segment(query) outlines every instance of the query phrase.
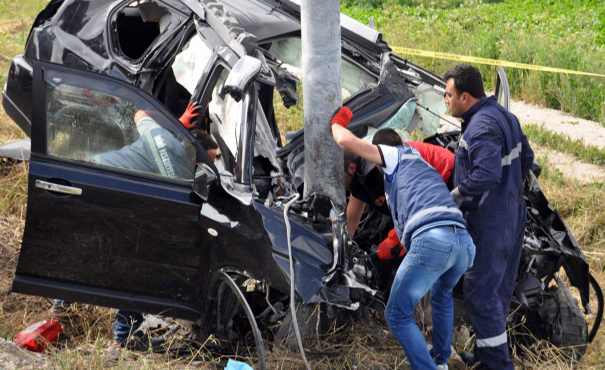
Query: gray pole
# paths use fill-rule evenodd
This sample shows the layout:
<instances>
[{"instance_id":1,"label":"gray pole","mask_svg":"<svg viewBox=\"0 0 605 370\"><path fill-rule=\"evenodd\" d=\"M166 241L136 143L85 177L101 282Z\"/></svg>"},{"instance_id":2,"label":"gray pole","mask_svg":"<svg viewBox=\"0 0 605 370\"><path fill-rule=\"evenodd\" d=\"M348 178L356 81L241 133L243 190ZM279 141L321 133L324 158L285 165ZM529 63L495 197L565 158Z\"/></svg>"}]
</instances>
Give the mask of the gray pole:
<instances>
[{"instance_id":1,"label":"gray pole","mask_svg":"<svg viewBox=\"0 0 605 370\"><path fill-rule=\"evenodd\" d=\"M315 192L329 196L340 211L344 211L346 202L344 184L343 150L334 142L329 124L332 114L341 104L341 43L340 20L340 0L301 0L303 86L305 162L304 191L304 198Z\"/></svg>"}]
</instances>

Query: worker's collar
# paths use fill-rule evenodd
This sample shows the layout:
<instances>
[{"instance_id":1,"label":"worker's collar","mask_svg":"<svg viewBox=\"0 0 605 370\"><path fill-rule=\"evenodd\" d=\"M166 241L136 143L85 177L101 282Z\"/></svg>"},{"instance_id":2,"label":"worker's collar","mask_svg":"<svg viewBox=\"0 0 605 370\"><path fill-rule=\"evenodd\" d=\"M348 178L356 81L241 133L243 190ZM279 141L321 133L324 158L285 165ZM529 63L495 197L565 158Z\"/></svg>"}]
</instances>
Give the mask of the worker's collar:
<instances>
[{"instance_id":1,"label":"worker's collar","mask_svg":"<svg viewBox=\"0 0 605 370\"><path fill-rule=\"evenodd\" d=\"M496 98L495 96L491 96L481 100L474 105L468 110L465 113L461 114L460 118L462 118L463 122L463 131L466 126L474 114L482 107L490 102L496 102Z\"/></svg>"}]
</instances>

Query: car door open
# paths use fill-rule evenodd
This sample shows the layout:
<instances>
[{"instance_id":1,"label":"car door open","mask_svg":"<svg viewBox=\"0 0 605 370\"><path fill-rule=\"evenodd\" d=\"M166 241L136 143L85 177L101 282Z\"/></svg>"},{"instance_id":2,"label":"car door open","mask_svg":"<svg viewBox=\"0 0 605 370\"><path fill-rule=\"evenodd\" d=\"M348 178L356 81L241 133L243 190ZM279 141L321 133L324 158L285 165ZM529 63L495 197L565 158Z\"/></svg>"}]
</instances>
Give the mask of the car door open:
<instances>
[{"instance_id":1,"label":"car door open","mask_svg":"<svg viewBox=\"0 0 605 370\"><path fill-rule=\"evenodd\" d=\"M32 129L32 153L30 166L27 216L21 252L12 291L94 304L151 312L163 312L172 316L196 319L200 316L200 304L206 264L205 242L199 232L199 214L202 200L194 194L192 187L195 172L196 148L190 135L167 110L153 98L135 87L103 75L38 62L34 67L34 99Z\"/></svg>"}]
</instances>

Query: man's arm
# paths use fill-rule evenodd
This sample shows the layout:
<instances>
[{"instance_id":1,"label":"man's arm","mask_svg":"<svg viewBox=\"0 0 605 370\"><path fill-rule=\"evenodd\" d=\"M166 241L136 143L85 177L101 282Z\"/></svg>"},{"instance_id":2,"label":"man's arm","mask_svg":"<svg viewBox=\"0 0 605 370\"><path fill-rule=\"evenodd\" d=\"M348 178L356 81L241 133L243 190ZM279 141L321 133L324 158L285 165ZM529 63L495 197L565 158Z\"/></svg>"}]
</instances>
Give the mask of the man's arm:
<instances>
[{"instance_id":1,"label":"man's arm","mask_svg":"<svg viewBox=\"0 0 605 370\"><path fill-rule=\"evenodd\" d=\"M153 129L160 127L157 122L150 117L146 112L142 110L138 110L134 116L134 120L138 131L140 135L144 135L147 132Z\"/></svg>"},{"instance_id":2,"label":"man's arm","mask_svg":"<svg viewBox=\"0 0 605 370\"><path fill-rule=\"evenodd\" d=\"M527 139L526 135L522 134L522 138L521 143L522 143L521 156L521 162L522 174L523 178L528 174L530 170L534 160L534 154L532 149Z\"/></svg>"},{"instance_id":3,"label":"man's arm","mask_svg":"<svg viewBox=\"0 0 605 370\"><path fill-rule=\"evenodd\" d=\"M336 142L340 147L361 157L369 161L382 166L383 165L381 156L377 146L371 144L357 137L347 129L338 123L332 124L332 130L333 136Z\"/></svg>"},{"instance_id":4,"label":"man's arm","mask_svg":"<svg viewBox=\"0 0 605 370\"><path fill-rule=\"evenodd\" d=\"M472 166L467 178L462 181L457 188L452 191L452 196L457 192L463 196L476 196L481 195L492 188L500 181L502 170L502 145L501 138L495 133L489 130L485 130L469 138L468 153Z\"/></svg>"},{"instance_id":5,"label":"man's arm","mask_svg":"<svg viewBox=\"0 0 605 370\"><path fill-rule=\"evenodd\" d=\"M347 207L346 216L347 214L347 227L349 235L352 239L355 233L365 207L365 202L351 195Z\"/></svg>"}]
</instances>

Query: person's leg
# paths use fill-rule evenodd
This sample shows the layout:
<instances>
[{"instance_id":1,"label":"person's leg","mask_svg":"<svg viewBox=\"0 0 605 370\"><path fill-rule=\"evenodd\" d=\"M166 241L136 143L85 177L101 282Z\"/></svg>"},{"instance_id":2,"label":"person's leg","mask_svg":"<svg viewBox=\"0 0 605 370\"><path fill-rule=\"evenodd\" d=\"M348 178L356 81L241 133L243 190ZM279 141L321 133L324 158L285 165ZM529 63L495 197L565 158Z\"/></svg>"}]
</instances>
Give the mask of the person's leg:
<instances>
[{"instance_id":1,"label":"person's leg","mask_svg":"<svg viewBox=\"0 0 605 370\"><path fill-rule=\"evenodd\" d=\"M118 343L123 343L127 342L128 338L135 334L133 337L141 336L135 333L138 329L143 321L143 315L138 312L123 310L118 309L115 315L115 323L113 328L114 338Z\"/></svg>"},{"instance_id":2,"label":"person's leg","mask_svg":"<svg viewBox=\"0 0 605 370\"><path fill-rule=\"evenodd\" d=\"M497 369L513 369L513 364L508 351L506 328L506 318L509 311L504 309L498 292L505 274L510 245L515 233L510 230L511 226L506 222L502 220L502 214L492 214L486 213L467 220L476 249L476 254L474 265L465 273L464 284L464 299L468 314L473 326L476 338L475 353L475 360L481 362L481 367Z\"/></svg>"},{"instance_id":3,"label":"person's leg","mask_svg":"<svg viewBox=\"0 0 605 370\"><path fill-rule=\"evenodd\" d=\"M402 346L413 369L435 369L436 365L431 356L423 336L415 322L412 315L415 306L444 271L450 268L453 243L445 244L440 241L436 241L430 238L430 230L419 235L413 239L408 253L398 270L394 280L385 314L386 319L393 334Z\"/></svg>"},{"instance_id":4,"label":"person's leg","mask_svg":"<svg viewBox=\"0 0 605 370\"><path fill-rule=\"evenodd\" d=\"M511 246L512 248L508 257L503 280L498 291L502 305L502 306L507 314L510 310L510 304L515 287L522 250L525 233L526 219L526 209L524 203L519 206L517 213L516 234L514 238L514 242ZM511 227L512 225L513 217L511 217Z\"/></svg>"},{"instance_id":5,"label":"person's leg","mask_svg":"<svg viewBox=\"0 0 605 370\"><path fill-rule=\"evenodd\" d=\"M463 229L457 229L457 232L449 231L442 232L442 243L455 243L455 248L453 248L451 259L451 267L436 281L431 290L431 298L432 312L434 328L432 338L433 347L430 351L437 365L447 364L448 359L451 355L451 346L453 327L453 316L454 318L452 291L455 286L462 275L469 267L472 263L475 253L475 248L471 238L467 231Z\"/></svg>"},{"instance_id":6,"label":"person's leg","mask_svg":"<svg viewBox=\"0 0 605 370\"><path fill-rule=\"evenodd\" d=\"M54 299L51 307L50 312L54 314L64 314L68 311L69 307L71 304L71 302L59 299Z\"/></svg>"}]
</instances>

